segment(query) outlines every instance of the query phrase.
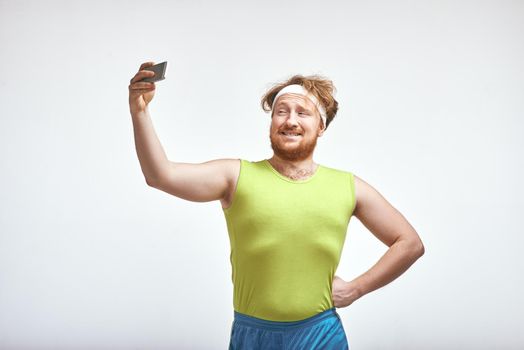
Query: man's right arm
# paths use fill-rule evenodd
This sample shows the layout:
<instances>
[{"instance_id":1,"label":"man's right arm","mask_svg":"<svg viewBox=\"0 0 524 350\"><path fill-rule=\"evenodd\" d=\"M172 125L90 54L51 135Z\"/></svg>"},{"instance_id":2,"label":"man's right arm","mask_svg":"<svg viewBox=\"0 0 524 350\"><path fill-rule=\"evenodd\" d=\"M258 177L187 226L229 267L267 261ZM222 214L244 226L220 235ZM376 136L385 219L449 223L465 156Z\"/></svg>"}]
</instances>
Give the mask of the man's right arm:
<instances>
[{"instance_id":1,"label":"man's right arm","mask_svg":"<svg viewBox=\"0 0 524 350\"><path fill-rule=\"evenodd\" d=\"M239 159L217 159L197 164L189 163L169 162L167 168L160 174L158 179L151 182L151 186L180 198L197 202L205 202L217 200L227 200L233 182L235 170L239 168Z\"/></svg>"},{"instance_id":2,"label":"man's right arm","mask_svg":"<svg viewBox=\"0 0 524 350\"><path fill-rule=\"evenodd\" d=\"M153 84L139 82L142 78L148 76L149 72L142 69L153 64L151 62L142 64L139 71L132 80L129 88L130 94L130 108L133 124L136 151L138 156L141 168L148 185L183 199L200 202L204 202L222 199L227 203L229 191L237 178L240 168L240 163L238 159L217 159L198 164L174 162L168 160L154 129L147 105L153 99L155 87Z\"/></svg>"},{"instance_id":3,"label":"man's right arm","mask_svg":"<svg viewBox=\"0 0 524 350\"><path fill-rule=\"evenodd\" d=\"M192 201L203 202L225 199L235 178L235 172L238 173L239 159L218 159L196 164L169 161L156 134L149 114L147 110L141 114L133 116L133 121L136 150L144 176L148 185L180 198Z\"/></svg>"}]
</instances>

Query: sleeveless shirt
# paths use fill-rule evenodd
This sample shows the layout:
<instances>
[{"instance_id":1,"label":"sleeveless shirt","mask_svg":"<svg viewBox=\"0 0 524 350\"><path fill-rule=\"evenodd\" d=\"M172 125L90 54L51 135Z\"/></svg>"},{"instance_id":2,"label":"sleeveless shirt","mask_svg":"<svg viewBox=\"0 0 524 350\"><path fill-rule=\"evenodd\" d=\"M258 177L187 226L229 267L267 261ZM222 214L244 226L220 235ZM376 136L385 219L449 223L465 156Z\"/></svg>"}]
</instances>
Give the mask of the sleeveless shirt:
<instances>
[{"instance_id":1,"label":"sleeveless shirt","mask_svg":"<svg viewBox=\"0 0 524 350\"><path fill-rule=\"evenodd\" d=\"M307 318L333 307L332 294L332 283L340 258L349 222L356 204L353 173L318 165L313 175L304 180L293 180L279 173L266 159L254 162L240 159L241 165L236 187L230 206L223 209L230 240L234 310L250 316L273 321L295 321Z\"/></svg>"}]
</instances>

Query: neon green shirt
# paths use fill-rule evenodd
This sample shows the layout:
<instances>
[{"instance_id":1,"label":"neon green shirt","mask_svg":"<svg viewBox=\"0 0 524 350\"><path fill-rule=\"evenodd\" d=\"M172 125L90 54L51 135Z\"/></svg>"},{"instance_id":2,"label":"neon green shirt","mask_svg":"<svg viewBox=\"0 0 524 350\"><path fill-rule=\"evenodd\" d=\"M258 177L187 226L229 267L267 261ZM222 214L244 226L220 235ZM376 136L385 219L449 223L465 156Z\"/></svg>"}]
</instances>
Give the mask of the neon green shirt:
<instances>
[{"instance_id":1,"label":"neon green shirt","mask_svg":"<svg viewBox=\"0 0 524 350\"><path fill-rule=\"evenodd\" d=\"M231 205L223 211L226 219L231 249L230 260L232 265L233 301L235 311L258 318L275 321L295 321L307 318L333 307L332 294L332 281L339 262L349 222L356 204L353 173L347 172L319 165L312 176L304 180L293 180L281 174L266 160L254 162L241 159L240 173Z\"/></svg>"}]
</instances>

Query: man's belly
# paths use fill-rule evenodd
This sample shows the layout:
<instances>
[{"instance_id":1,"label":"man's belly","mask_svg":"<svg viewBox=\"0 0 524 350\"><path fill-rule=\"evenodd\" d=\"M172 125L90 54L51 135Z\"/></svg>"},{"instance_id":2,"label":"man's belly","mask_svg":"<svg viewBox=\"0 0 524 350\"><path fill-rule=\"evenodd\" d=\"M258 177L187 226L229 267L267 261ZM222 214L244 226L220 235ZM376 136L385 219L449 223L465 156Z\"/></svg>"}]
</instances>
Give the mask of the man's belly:
<instances>
[{"instance_id":1,"label":"man's belly","mask_svg":"<svg viewBox=\"0 0 524 350\"><path fill-rule=\"evenodd\" d=\"M326 263L320 255L309 255L294 254L279 255L278 250L272 253L261 256L241 257L233 274L234 292L234 305L235 311L254 317L275 321L295 321L307 318L333 307L332 296L332 281L334 273L334 265ZM324 255L324 259L330 258Z\"/></svg>"}]
</instances>

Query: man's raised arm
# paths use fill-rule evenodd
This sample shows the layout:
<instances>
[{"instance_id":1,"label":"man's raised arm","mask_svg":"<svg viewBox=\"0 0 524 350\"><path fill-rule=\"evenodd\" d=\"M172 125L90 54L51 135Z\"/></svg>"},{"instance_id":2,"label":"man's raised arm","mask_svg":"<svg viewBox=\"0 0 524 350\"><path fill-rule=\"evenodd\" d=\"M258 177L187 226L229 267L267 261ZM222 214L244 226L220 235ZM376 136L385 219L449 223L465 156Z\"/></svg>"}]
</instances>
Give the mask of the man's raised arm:
<instances>
[{"instance_id":1,"label":"man's raised arm","mask_svg":"<svg viewBox=\"0 0 524 350\"><path fill-rule=\"evenodd\" d=\"M153 99L155 90L155 83L139 81L145 78L154 76L154 72L143 69L155 64L151 62L146 62L141 65L139 70L129 83L129 98L130 112L132 117L136 150L143 173L147 184L178 197L188 200L202 202L223 199L227 197L229 190L233 184L239 171L240 163L239 159L219 159L197 164L173 162L168 160L154 129L148 109L149 102Z\"/></svg>"}]
</instances>

